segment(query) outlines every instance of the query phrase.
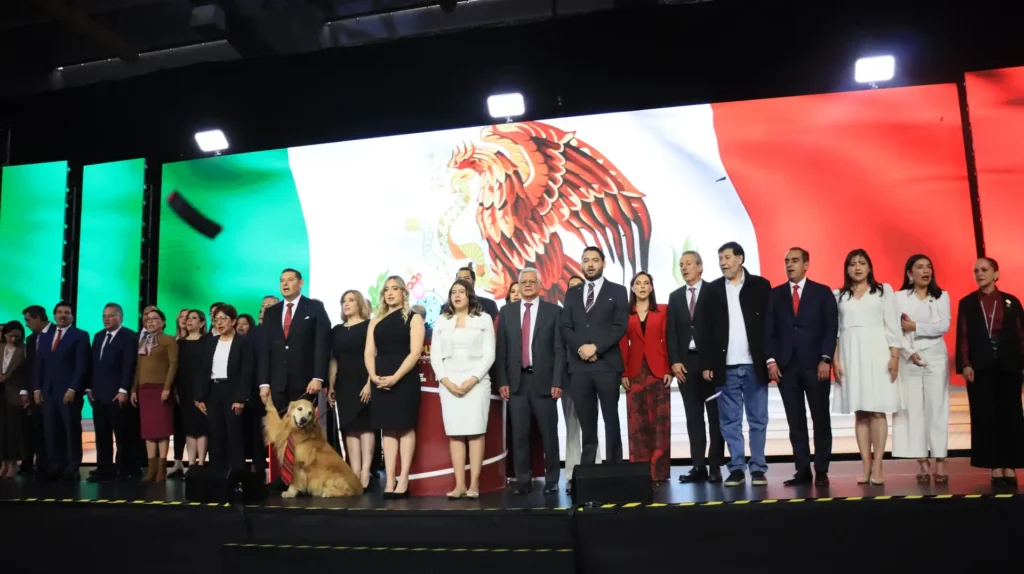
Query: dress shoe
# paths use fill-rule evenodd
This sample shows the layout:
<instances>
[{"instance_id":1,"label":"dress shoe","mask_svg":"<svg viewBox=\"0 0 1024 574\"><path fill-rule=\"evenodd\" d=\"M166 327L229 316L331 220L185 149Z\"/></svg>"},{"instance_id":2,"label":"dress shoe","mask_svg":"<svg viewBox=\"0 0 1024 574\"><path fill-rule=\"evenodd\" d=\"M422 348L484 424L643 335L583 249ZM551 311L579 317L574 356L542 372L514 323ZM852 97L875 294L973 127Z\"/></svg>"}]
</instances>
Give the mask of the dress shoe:
<instances>
[{"instance_id":1,"label":"dress shoe","mask_svg":"<svg viewBox=\"0 0 1024 574\"><path fill-rule=\"evenodd\" d=\"M543 491L543 495L554 495L558 493L558 483L552 483L550 484L545 484Z\"/></svg>"},{"instance_id":2,"label":"dress shoe","mask_svg":"<svg viewBox=\"0 0 1024 574\"><path fill-rule=\"evenodd\" d=\"M115 473L102 472L104 473L90 473L87 479L87 482L92 483L112 482L116 477Z\"/></svg>"},{"instance_id":3,"label":"dress shoe","mask_svg":"<svg viewBox=\"0 0 1024 574\"><path fill-rule=\"evenodd\" d=\"M280 494L287 490L287 486L279 479L274 481L269 484L268 489L271 494ZM390 494L389 492L384 494Z\"/></svg>"},{"instance_id":4,"label":"dress shoe","mask_svg":"<svg viewBox=\"0 0 1024 574\"><path fill-rule=\"evenodd\" d=\"M571 495L573 491L573 487L572 482L571 480L568 480L566 484L565 491L566 493Z\"/></svg>"},{"instance_id":5,"label":"dress shoe","mask_svg":"<svg viewBox=\"0 0 1024 574\"><path fill-rule=\"evenodd\" d=\"M168 479L179 479L184 478L185 474L185 470L183 466L174 471L167 474L166 477Z\"/></svg>"},{"instance_id":6,"label":"dress shoe","mask_svg":"<svg viewBox=\"0 0 1024 574\"><path fill-rule=\"evenodd\" d=\"M783 482L784 486L790 487L808 485L812 483L812 476L809 472L807 473L799 473L795 474L792 478L788 479Z\"/></svg>"},{"instance_id":7,"label":"dress shoe","mask_svg":"<svg viewBox=\"0 0 1024 574\"><path fill-rule=\"evenodd\" d=\"M716 466L712 466L709 471L707 483L718 484L723 482L722 474L720 468Z\"/></svg>"},{"instance_id":8,"label":"dress shoe","mask_svg":"<svg viewBox=\"0 0 1024 574\"><path fill-rule=\"evenodd\" d=\"M706 482L709 477L707 470L704 466L699 467L695 466L688 472L679 476L679 483L693 483Z\"/></svg>"},{"instance_id":9,"label":"dress shoe","mask_svg":"<svg viewBox=\"0 0 1024 574\"><path fill-rule=\"evenodd\" d=\"M62 482L71 483L75 483L80 482L81 478L79 472L70 472L64 474L61 479Z\"/></svg>"},{"instance_id":10,"label":"dress shoe","mask_svg":"<svg viewBox=\"0 0 1024 574\"><path fill-rule=\"evenodd\" d=\"M88 477L92 477L97 475L101 473L99 468L91 470L88 474Z\"/></svg>"},{"instance_id":11,"label":"dress shoe","mask_svg":"<svg viewBox=\"0 0 1024 574\"><path fill-rule=\"evenodd\" d=\"M517 483L512 490L512 494L518 496L526 495L532 492L532 483L527 483L523 484Z\"/></svg>"},{"instance_id":12,"label":"dress shoe","mask_svg":"<svg viewBox=\"0 0 1024 574\"><path fill-rule=\"evenodd\" d=\"M828 487L830 484L829 478L827 473L822 472L817 474L814 481L815 486L820 487Z\"/></svg>"},{"instance_id":13,"label":"dress shoe","mask_svg":"<svg viewBox=\"0 0 1024 574\"><path fill-rule=\"evenodd\" d=\"M766 486L768 483L765 473L761 471L752 471L751 474L751 484L754 486Z\"/></svg>"},{"instance_id":14,"label":"dress shoe","mask_svg":"<svg viewBox=\"0 0 1024 574\"><path fill-rule=\"evenodd\" d=\"M746 480L744 472L739 470L734 470L736 471L731 471L727 479L725 480L724 485L728 487L732 487L743 486Z\"/></svg>"}]
</instances>

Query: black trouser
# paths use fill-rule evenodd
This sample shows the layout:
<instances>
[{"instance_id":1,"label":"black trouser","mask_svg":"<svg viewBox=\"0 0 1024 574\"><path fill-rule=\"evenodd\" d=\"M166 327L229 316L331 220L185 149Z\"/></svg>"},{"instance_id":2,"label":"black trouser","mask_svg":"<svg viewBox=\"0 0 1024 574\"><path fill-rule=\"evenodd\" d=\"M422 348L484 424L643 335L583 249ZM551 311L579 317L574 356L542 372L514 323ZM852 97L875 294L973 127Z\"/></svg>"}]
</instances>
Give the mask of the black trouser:
<instances>
[{"instance_id":1,"label":"black trouser","mask_svg":"<svg viewBox=\"0 0 1024 574\"><path fill-rule=\"evenodd\" d=\"M687 352L684 365L687 370L686 381L679 384L679 388L683 401L690 449L691 463L694 467L703 467L708 464L713 467L722 466L724 459L725 445L721 431L717 399L706 403L705 400L716 392L714 384L703 378L699 363L699 355L695 352ZM707 413L707 430L705 426L705 409ZM710 435L710 449L708 449L708 435Z\"/></svg>"},{"instance_id":2,"label":"black trouser","mask_svg":"<svg viewBox=\"0 0 1024 574\"><path fill-rule=\"evenodd\" d=\"M511 395L508 404L512 422L514 467L517 484L526 484L532 480L530 441L532 420L536 420L540 430L544 452L545 480L548 485L557 483L559 476L560 458L557 431L558 416L557 409L557 400L552 398L550 393L541 394L536 390L539 385L538 375L524 371L521 375L518 392Z\"/></svg>"},{"instance_id":3,"label":"black trouser","mask_svg":"<svg viewBox=\"0 0 1024 574\"><path fill-rule=\"evenodd\" d=\"M112 475L115 470L115 462L113 449L115 438L117 443L116 464L116 470L127 475L131 470L128 464L133 458L132 448L128 444L124 431L124 422L127 405L123 406L115 400L111 402L97 402L92 405L96 447L97 471L102 474Z\"/></svg>"},{"instance_id":4,"label":"black trouser","mask_svg":"<svg viewBox=\"0 0 1024 574\"><path fill-rule=\"evenodd\" d=\"M248 401L243 414L243 422L246 432L246 454L252 461L254 471L260 472L267 470L267 448L264 443L263 432L263 417L265 413L265 406L257 399Z\"/></svg>"},{"instance_id":5,"label":"black trouser","mask_svg":"<svg viewBox=\"0 0 1024 574\"><path fill-rule=\"evenodd\" d=\"M811 457L805 403L805 395L810 412L814 430L814 472L819 474L828 472L832 445L832 438L830 414L830 380L819 381L817 377L817 366L809 368L796 365L791 365L781 369L781 379L778 386L784 405L797 474L805 475L810 473Z\"/></svg>"},{"instance_id":6,"label":"black trouser","mask_svg":"<svg viewBox=\"0 0 1024 574\"><path fill-rule=\"evenodd\" d=\"M234 390L233 386L223 382L217 383L211 381L209 395L206 402L209 425L209 449L211 465L216 468L241 470L245 470L245 430L241 413L236 415L232 409Z\"/></svg>"},{"instance_id":7,"label":"black trouser","mask_svg":"<svg viewBox=\"0 0 1024 574\"><path fill-rule=\"evenodd\" d=\"M570 394L580 421L582 438L581 464L595 464L598 445L598 405L605 421L606 463L619 463L623 460L618 407L620 392L620 376L616 373L587 371L571 373Z\"/></svg>"},{"instance_id":8,"label":"black trouser","mask_svg":"<svg viewBox=\"0 0 1024 574\"><path fill-rule=\"evenodd\" d=\"M23 418L24 430L24 446L25 458L22 463L22 468L43 473L48 472L47 452L45 436L44 413L42 407L36 404L30 394L30 406Z\"/></svg>"},{"instance_id":9,"label":"black trouser","mask_svg":"<svg viewBox=\"0 0 1024 574\"><path fill-rule=\"evenodd\" d=\"M173 424L174 432L173 439L174 461L182 461L184 457L184 452L186 445L186 437L183 420L183 411L181 405L175 403L173 410Z\"/></svg>"},{"instance_id":10,"label":"black trouser","mask_svg":"<svg viewBox=\"0 0 1024 574\"><path fill-rule=\"evenodd\" d=\"M147 464L148 456L145 442L141 437L141 422L140 409L127 401L122 410L122 434L124 438L124 451L127 456L125 463L130 472L134 473ZM123 447L119 444L119 450Z\"/></svg>"},{"instance_id":11,"label":"black trouser","mask_svg":"<svg viewBox=\"0 0 1024 574\"><path fill-rule=\"evenodd\" d=\"M991 368L975 370L974 383L967 383L971 424L971 466L990 469L1013 468L1024 468L1024 414L1021 400L1022 378L1020 372L1004 372Z\"/></svg>"}]
</instances>

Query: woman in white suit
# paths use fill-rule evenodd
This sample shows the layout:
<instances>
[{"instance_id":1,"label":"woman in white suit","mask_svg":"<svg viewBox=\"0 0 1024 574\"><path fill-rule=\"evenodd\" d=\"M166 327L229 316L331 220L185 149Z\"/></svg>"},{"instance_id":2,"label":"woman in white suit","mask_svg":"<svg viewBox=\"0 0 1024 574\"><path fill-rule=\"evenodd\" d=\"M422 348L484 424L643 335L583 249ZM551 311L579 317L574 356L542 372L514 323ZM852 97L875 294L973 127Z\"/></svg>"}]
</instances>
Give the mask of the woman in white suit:
<instances>
[{"instance_id":1,"label":"woman in white suit","mask_svg":"<svg viewBox=\"0 0 1024 574\"><path fill-rule=\"evenodd\" d=\"M935 458L934 477L936 484L947 484L949 478L946 465L949 411L949 360L943 337L950 327L951 317L949 296L937 285L931 260L926 255L916 254L907 260L903 286L897 297L903 335L900 357L900 385L903 407L893 418L893 457L917 458L920 466L916 479L921 485L930 482L929 456Z\"/></svg>"},{"instance_id":2,"label":"woman in white suit","mask_svg":"<svg viewBox=\"0 0 1024 574\"><path fill-rule=\"evenodd\" d=\"M451 286L448 301L434 327L430 359L439 388L445 432L450 438L450 451L455 479L455 489L446 495L451 499L479 497L479 480L484 457L485 439L490 403L491 385L488 373L495 359L495 333L493 320L483 312L474 292L473 285L460 279ZM470 464L470 482L467 490L465 479L467 444Z\"/></svg>"}]
</instances>

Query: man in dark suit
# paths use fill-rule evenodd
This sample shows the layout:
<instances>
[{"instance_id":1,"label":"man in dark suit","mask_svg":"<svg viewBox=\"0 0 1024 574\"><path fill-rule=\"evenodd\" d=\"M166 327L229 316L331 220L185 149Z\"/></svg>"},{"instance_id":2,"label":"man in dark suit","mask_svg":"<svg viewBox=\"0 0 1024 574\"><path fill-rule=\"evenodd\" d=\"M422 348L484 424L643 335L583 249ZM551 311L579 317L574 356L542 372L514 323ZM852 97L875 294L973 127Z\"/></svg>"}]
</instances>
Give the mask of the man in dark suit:
<instances>
[{"instance_id":1,"label":"man in dark suit","mask_svg":"<svg viewBox=\"0 0 1024 574\"><path fill-rule=\"evenodd\" d=\"M262 359L258 360L260 397L264 404L272 397L274 405L283 413L287 410L289 403L306 395L315 401L328 377L331 354L331 323L322 302L301 296L301 290L304 283L300 272L290 268L284 270L280 277L280 289L284 300L267 309L264 315L264 322L260 330ZM275 482L274 490L283 490L284 484Z\"/></svg>"},{"instance_id":2,"label":"man in dark suit","mask_svg":"<svg viewBox=\"0 0 1024 574\"><path fill-rule=\"evenodd\" d=\"M585 283L567 293L562 313L562 335L570 352L570 393L580 421L582 436L581 464L594 464L598 445L597 425L599 404L605 421L606 461L612 463L622 462L622 449L618 411L620 378L624 368L619 343L628 326L628 301L625 287L604 278L605 256L600 248L591 246L584 250L581 262Z\"/></svg>"},{"instance_id":3,"label":"man in dark suit","mask_svg":"<svg viewBox=\"0 0 1024 574\"><path fill-rule=\"evenodd\" d=\"M766 430L768 420L768 383L766 358L764 350L764 325L771 288L766 279L749 273L743 266L745 255L743 248L736 242L728 242L718 250L719 263L723 276L707 285L708 296L702 299L698 314L703 314L696 342L703 379L717 385L721 432L730 452L730 460L727 464L729 474L725 486L742 486L746 479L745 443L742 432L743 415L745 410L749 427L751 485L760 486L767 485L765 456Z\"/></svg>"},{"instance_id":4,"label":"man in dark suit","mask_svg":"<svg viewBox=\"0 0 1024 574\"><path fill-rule=\"evenodd\" d=\"M713 383L704 379L701 374L696 336L703 319L700 303L707 294L707 283L702 280L703 265L701 256L695 251L686 251L680 256L679 267L686 284L673 292L668 299L667 345L672 371L678 382L686 417L692 467L688 473L680 475L679 480L684 483L704 482L719 483L723 481L720 468L724 459L724 442L721 432L717 400L707 401L715 392ZM708 434L705 433L705 408L708 416ZM711 435L709 451L707 434Z\"/></svg>"},{"instance_id":5,"label":"man in dark suit","mask_svg":"<svg viewBox=\"0 0 1024 574\"><path fill-rule=\"evenodd\" d=\"M496 372L499 391L503 398L509 401L509 409L512 420L514 461L516 480L513 495L524 495L532 490L531 476L530 439L531 421L535 419L540 430L544 449L545 477L544 495L557 494L560 461L557 428L557 401L562 395L562 367L565 361L560 329L560 308L555 304L543 301L538 297L539 273L535 268L525 268L519 276L521 300L506 306L501 310L497 333Z\"/></svg>"},{"instance_id":6,"label":"man in dark suit","mask_svg":"<svg viewBox=\"0 0 1024 574\"><path fill-rule=\"evenodd\" d=\"M477 300L480 304L483 311L487 313L493 319L498 318L498 308L496 302L490 299L478 296ZM475 286L476 282L476 273L470 265L459 269L456 276L456 280L463 280Z\"/></svg>"},{"instance_id":7,"label":"man in dark suit","mask_svg":"<svg viewBox=\"0 0 1024 574\"><path fill-rule=\"evenodd\" d=\"M789 487L812 483L810 450L804 401L806 397L814 427L814 481L817 486L829 486L828 471L832 445L831 423L829 406L831 366L838 332L838 309L836 300L829 288L806 278L810 255L804 248L794 247L788 251L785 261L788 282L772 289L765 327L765 348L769 379L777 384L784 403L796 468L795 475L783 483Z\"/></svg>"},{"instance_id":8,"label":"man in dark suit","mask_svg":"<svg viewBox=\"0 0 1024 574\"><path fill-rule=\"evenodd\" d=\"M42 406L31 400L26 418L25 447L26 456L22 463L20 474L34 473L37 479L43 480L47 477L48 469L43 411ZM53 328L53 324L49 321L47 311L41 305L33 305L23 310L23 317L27 326L31 332L27 340L26 349L26 357L30 383L35 380L35 360L39 347L41 335L46 333Z\"/></svg>"},{"instance_id":9,"label":"man in dark suit","mask_svg":"<svg viewBox=\"0 0 1024 574\"><path fill-rule=\"evenodd\" d=\"M96 334L93 339L89 387L85 391L93 410L97 463L96 469L89 475L88 482L104 482L119 478L127 480L139 475L140 466L132 455L137 451L136 445L128 446L129 439L124 432L124 415L128 400L128 394L133 384L137 358L136 333L123 327L123 311L119 304L109 303L104 307L102 318L104 329ZM116 469L113 450L115 438L117 446Z\"/></svg>"},{"instance_id":10,"label":"man in dark suit","mask_svg":"<svg viewBox=\"0 0 1024 574\"><path fill-rule=\"evenodd\" d=\"M55 306L54 311L56 326L41 337L35 363L33 387L34 401L43 406L45 431L48 455L49 473L52 478L60 477L67 482L76 482L80 480L79 471L82 455L81 411L83 402L82 396L88 371L89 351L89 338L87 332L72 326L74 314L70 304L62 301Z\"/></svg>"},{"instance_id":11,"label":"man in dark suit","mask_svg":"<svg viewBox=\"0 0 1024 574\"><path fill-rule=\"evenodd\" d=\"M258 394L253 393L247 402L244 415L246 430L246 439L249 443L252 456L253 471L265 476L267 468L267 448L264 443L263 436L263 417L265 413L265 408L261 402ZM251 328L247 336L251 344L253 357L253 373L260 373L260 361L264 360L266 355L264 351L265 340L263 330L263 326L266 310L280 302L279 298L273 295L266 295L262 300L257 325Z\"/></svg>"}]
</instances>

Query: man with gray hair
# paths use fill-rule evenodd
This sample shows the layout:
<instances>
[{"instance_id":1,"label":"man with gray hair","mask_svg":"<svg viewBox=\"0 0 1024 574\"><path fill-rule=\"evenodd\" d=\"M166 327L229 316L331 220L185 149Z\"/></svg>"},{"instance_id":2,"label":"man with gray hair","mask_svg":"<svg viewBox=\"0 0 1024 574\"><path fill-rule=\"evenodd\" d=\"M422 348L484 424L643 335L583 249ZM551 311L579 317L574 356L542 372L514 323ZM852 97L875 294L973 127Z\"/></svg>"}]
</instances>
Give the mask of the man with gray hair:
<instances>
[{"instance_id":1,"label":"man with gray hair","mask_svg":"<svg viewBox=\"0 0 1024 574\"><path fill-rule=\"evenodd\" d=\"M680 482L687 483L705 482L718 483L722 482L720 467L724 460L724 442L720 427L718 403L708 400L715 392L714 384L703 379L700 373L699 358L701 347L696 338L703 316L700 304L703 300L706 283L702 278L703 266L700 254L689 249L680 256L679 269L686 284L671 293L668 304L667 345L672 372L678 381L678 386L683 400L692 466L691 470L679 477ZM708 433L710 437L710 450L705 455L708 445L704 419L705 408L708 416Z\"/></svg>"},{"instance_id":2,"label":"man with gray hair","mask_svg":"<svg viewBox=\"0 0 1024 574\"><path fill-rule=\"evenodd\" d=\"M530 438L531 422L535 419L540 430L544 452L545 482L543 491L545 495L557 494L560 462L557 429L558 420L557 401L562 395L562 372L565 361L560 325L560 310L557 305L539 299L539 272L533 268L525 268L519 274L521 300L501 308L499 315L495 369L500 394L508 403L512 423L514 462L516 483L513 489L513 495L525 495L532 491L532 475L530 465Z\"/></svg>"},{"instance_id":3,"label":"man with gray hair","mask_svg":"<svg viewBox=\"0 0 1024 574\"><path fill-rule=\"evenodd\" d=\"M137 445L128 446L131 440L125 430L125 407L134 379L137 357L136 334L123 326L123 310L119 304L109 303L104 307L102 318L104 329L94 335L92 346L91 374L88 387L85 391L93 411L93 416L97 457L97 467L88 477L88 482L104 482L119 478L125 481L139 474L140 461L134 459L133 454L138 451ZM117 446L117 458L115 466L113 447L115 438Z\"/></svg>"}]
</instances>

